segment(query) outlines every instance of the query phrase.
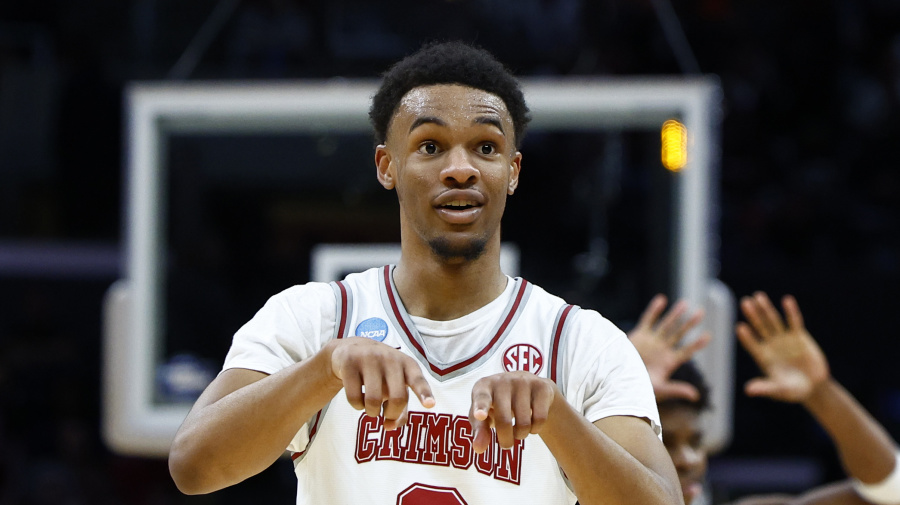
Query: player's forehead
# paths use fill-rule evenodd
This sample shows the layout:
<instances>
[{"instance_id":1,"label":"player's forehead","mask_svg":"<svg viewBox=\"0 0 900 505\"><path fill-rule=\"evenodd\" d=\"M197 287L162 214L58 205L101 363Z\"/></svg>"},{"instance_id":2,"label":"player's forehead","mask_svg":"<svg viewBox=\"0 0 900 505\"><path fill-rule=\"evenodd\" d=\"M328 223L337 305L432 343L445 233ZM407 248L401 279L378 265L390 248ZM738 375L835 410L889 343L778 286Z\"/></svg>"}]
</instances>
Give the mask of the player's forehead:
<instances>
[{"instance_id":1,"label":"player's forehead","mask_svg":"<svg viewBox=\"0 0 900 505\"><path fill-rule=\"evenodd\" d=\"M513 121L504 101L498 96L483 90L457 84L438 84L416 87L406 93L400 101L394 114L391 124L404 130L406 126L410 125L425 118L435 118L447 124L470 124L485 118L496 118L502 125L505 134L513 135Z\"/></svg>"},{"instance_id":2,"label":"player's forehead","mask_svg":"<svg viewBox=\"0 0 900 505\"><path fill-rule=\"evenodd\" d=\"M702 434L702 427L700 423L700 416L698 410L692 407L683 405L660 405L659 410L660 420L663 427L663 431L664 439L667 433L671 436L679 435L689 437L698 434Z\"/></svg>"}]
</instances>

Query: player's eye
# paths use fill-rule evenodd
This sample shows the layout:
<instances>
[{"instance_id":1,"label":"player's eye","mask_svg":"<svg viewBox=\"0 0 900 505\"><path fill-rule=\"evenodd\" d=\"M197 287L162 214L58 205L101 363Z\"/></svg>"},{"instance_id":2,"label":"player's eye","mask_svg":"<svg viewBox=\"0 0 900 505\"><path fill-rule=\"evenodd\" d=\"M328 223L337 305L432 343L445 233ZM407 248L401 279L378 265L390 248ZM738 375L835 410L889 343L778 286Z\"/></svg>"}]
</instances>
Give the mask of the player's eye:
<instances>
[{"instance_id":1,"label":"player's eye","mask_svg":"<svg viewBox=\"0 0 900 505\"><path fill-rule=\"evenodd\" d=\"M494 146L490 144L482 144L479 149L482 155L487 155L493 154L497 151L496 150Z\"/></svg>"},{"instance_id":2,"label":"player's eye","mask_svg":"<svg viewBox=\"0 0 900 505\"><path fill-rule=\"evenodd\" d=\"M419 151L425 154L437 154L438 148L436 144L432 142L425 142L419 146Z\"/></svg>"}]
</instances>

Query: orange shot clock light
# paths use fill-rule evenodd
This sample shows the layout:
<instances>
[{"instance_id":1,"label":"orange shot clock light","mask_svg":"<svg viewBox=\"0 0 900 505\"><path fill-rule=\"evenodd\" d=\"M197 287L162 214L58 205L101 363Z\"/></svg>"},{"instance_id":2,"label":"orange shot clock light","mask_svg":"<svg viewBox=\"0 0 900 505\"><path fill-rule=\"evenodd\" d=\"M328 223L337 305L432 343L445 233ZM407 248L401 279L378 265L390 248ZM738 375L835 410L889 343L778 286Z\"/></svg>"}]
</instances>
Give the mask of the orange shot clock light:
<instances>
[{"instance_id":1,"label":"orange shot clock light","mask_svg":"<svg viewBox=\"0 0 900 505\"><path fill-rule=\"evenodd\" d=\"M680 171L687 164L687 129L682 123L674 119L669 119L663 123L661 130L661 161L663 166L668 170L674 172Z\"/></svg>"}]
</instances>

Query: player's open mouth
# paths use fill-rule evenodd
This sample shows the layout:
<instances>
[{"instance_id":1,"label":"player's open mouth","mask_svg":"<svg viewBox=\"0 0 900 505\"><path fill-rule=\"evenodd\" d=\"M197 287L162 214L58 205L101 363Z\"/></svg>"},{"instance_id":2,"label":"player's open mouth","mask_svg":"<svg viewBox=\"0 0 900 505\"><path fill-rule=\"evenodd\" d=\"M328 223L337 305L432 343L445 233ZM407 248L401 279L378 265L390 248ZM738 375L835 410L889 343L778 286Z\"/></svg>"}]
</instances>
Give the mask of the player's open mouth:
<instances>
[{"instance_id":1,"label":"player's open mouth","mask_svg":"<svg viewBox=\"0 0 900 505\"><path fill-rule=\"evenodd\" d=\"M479 191L472 189L450 189L435 197L432 204L440 217L446 222L455 225L466 225L474 223L483 211L487 199Z\"/></svg>"},{"instance_id":2,"label":"player's open mouth","mask_svg":"<svg viewBox=\"0 0 900 505\"><path fill-rule=\"evenodd\" d=\"M476 200L466 199L455 199L441 203L435 207L438 213L445 222L456 225L466 225L475 222L483 209L483 204Z\"/></svg>"},{"instance_id":3,"label":"player's open mouth","mask_svg":"<svg viewBox=\"0 0 900 505\"><path fill-rule=\"evenodd\" d=\"M474 207L478 205L476 201L470 200L455 200L442 205L441 207L446 209L453 210L463 210Z\"/></svg>"}]
</instances>

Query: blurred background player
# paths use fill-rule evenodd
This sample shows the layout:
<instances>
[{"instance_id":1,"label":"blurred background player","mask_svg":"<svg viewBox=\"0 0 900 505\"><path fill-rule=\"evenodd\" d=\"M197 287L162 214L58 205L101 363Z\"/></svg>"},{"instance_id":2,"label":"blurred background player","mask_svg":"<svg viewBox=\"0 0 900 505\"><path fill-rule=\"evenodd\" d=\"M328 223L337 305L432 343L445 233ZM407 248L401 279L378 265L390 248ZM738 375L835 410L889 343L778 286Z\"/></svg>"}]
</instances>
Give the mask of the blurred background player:
<instances>
[{"instance_id":1,"label":"blurred background player","mask_svg":"<svg viewBox=\"0 0 900 505\"><path fill-rule=\"evenodd\" d=\"M842 464L850 479L813 488L797 496L779 495L751 496L738 500L734 505L833 505L900 504L900 458L897 446L886 431L831 375L826 357L805 327L797 302L792 296L785 296L782 301L785 318L781 316L765 293L758 292L741 300L740 307L747 321L737 323L736 330L738 339L762 371L763 376L750 380L745 386L746 394L802 405L818 422L834 443ZM707 454L702 442L701 412L708 407L708 388L698 369L689 361L691 356L709 342L709 335L705 334L683 347L678 347L684 335L699 323L704 315L699 310L686 319L687 304L681 300L661 319L666 303L665 296L659 295L652 300L629 336L648 368L657 398L663 430L663 439L677 469L685 501L689 505L701 495L707 470Z\"/></svg>"}]
</instances>

